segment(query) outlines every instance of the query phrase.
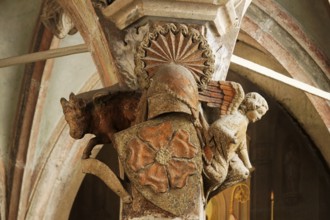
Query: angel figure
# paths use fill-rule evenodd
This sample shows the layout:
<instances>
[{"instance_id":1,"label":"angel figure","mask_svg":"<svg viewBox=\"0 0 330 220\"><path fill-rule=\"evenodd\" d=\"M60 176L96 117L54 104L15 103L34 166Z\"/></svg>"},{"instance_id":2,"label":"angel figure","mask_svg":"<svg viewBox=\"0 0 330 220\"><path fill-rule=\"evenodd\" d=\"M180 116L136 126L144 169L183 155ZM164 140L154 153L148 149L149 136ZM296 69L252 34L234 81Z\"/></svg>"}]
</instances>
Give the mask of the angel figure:
<instances>
[{"instance_id":1,"label":"angel figure","mask_svg":"<svg viewBox=\"0 0 330 220\"><path fill-rule=\"evenodd\" d=\"M260 119L268 111L268 105L265 99L257 93L253 92L247 94L238 107L231 109L230 114L224 114L218 119L212 123L208 130L208 139L209 141L205 148L205 163L203 173L204 171L205 178L206 198L210 198L219 192L237 183L245 180L254 169L249 159L246 141L246 133L249 122L254 122ZM242 92L240 92L238 96L242 96Z\"/></svg>"}]
</instances>

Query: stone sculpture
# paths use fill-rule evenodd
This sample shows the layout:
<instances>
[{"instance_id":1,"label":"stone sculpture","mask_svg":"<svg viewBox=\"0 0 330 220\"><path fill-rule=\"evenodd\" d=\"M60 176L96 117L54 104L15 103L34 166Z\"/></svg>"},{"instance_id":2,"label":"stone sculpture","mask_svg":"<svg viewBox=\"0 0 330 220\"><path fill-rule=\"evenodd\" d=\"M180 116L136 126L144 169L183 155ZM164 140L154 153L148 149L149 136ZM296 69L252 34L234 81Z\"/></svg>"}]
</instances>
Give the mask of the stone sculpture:
<instances>
[{"instance_id":1,"label":"stone sculpture","mask_svg":"<svg viewBox=\"0 0 330 220\"><path fill-rule=\"evenodd\" d=\"M186 216L191 215L198 219L198 210L203 200L198 198L202 193L201 175L202 171L202 148L196 128L199 124L199 110L198 89L204 87L208 83L212 67L212 56L204 38L196 29L184 25L166 24L155 25L152 32L147 33L138 50L136 61L136 70L143 93L140 104L139 114L137 118L136 125L114 135L114 145L117 150L125 171L130 181L134 198L141 196L146 199L145 204L152 204L157 206L153 211L164 210L169 213L164 216ZM126 211L130 212L130 216L139 216L139 210L135 208L134 199L131 207L126 206Z\"/></svg>"},{"instance_id":2,"label":"stone sculpture","mask_svg":"<svg viewBox=\"0 0 330 220\"><path fill-rule=\"evenodd\" d=\"M78 97L72 93L70 95L69 102L64 98L61 99L61 103L66 120L69 125L71 138L80 139L87 133L93 134L96 136L90 140L84 151L82 158L85 159L89 157L94 146L98 144L105 144L110 143L111 138L114 133L122 130L128 128L135 119L137 106L140 98L140 93L136 92L117 92L115 93L95 94L93 100L91 101Z\"/></svg>"},{"instance_id":3,"label":"stone sculpture","mask_svg":"<svg viewBox=\"0 0 330 220\"><path fill-rule=\"evenodd\" d=\"M203 170L206 177L206 185L208 185L206 197L213 191L221 191L237 183L245 180L254 169L251 164L249 159L246 140L246 133L249 122L254 122L260 119L268 111L268 105L265 99L257 93L253 92L247 94L237 110L228 115L223 115L211 125L208 131L209 135L209 140L208 145L204 148L207 153L206 162Z\"/></svg>"},{"instance_id":4,"label":"stone sculpture","mask_svg":"<svg viewBox=\"0 0 330 220\"><path fill-rule=\"evenodd\" d=\"M144 38L139 35L140 43L135 42L137 54L134 61L136 78L139 89L129 92L116 92L93 95L92 102L71 94L69 101L62 98L61 102L66 119L70 127L70 133L73 138L80 139L86 133L96 134L88 144L83 155L84 171L98 176L126 202L123 207L122 214L131 218L139 218L147 213L163 218L203 219L201 210L206 200L216 193L247 178L252 168L249 158L245 139L248 123L260 119L268 109L267 103L259 94L249 93L245 96L242 88L238 83L225 81L212 81L211 77L214 71L214 56L204 36L203 28L199 25L189 25L159 22L143 26ZM103 163L88 158L95 144L111 143L116 150L124 171L126 179L129 183L125 189L120 181ZM205 107L219 109L219 117L216 121L209 120L204 111ZM99 172L97 167L101 167L104 172Z\"/></svg>"}]
</instances>

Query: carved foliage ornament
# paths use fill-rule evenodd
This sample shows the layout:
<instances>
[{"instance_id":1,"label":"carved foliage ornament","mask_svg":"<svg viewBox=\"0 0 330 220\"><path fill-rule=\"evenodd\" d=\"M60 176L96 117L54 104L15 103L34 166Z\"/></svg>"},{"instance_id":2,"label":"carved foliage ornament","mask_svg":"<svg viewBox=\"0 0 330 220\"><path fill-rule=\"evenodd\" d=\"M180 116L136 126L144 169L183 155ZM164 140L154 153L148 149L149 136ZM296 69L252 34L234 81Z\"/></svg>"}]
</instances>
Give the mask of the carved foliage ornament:
<instances>
[{"instance_id":1,"label":"carved foliage ornament","mask_svg":"<svg viewBox=\"0 0 330 220\"><path fill-rule=\"evenodd\" d=\"M46 0L44 4L43 9L41 15L41 19L43 23L47 28L51 30L54 35L61 39L65 37L67 34L72 35L76 33L77 31L71 19L61 6L59 4L56 0Z\"/></svg>"},{"instance_id":2,"label":"carved foliage ornament","mask_svg":"<svg viewBox=\"0 0 330 220\"><path fill-rule=\"evenodd\" d=\"M134 59L137 52L138 46L143 39L145 35L149 30L149 25L148 23L144 25L137 27L132 27L125 29L125 35L124 40L120 41L113 41L111 45L113 48L112 52L114 53L114 57L116 57L116 63L120 74L127 87L133 90L140 88L137 81L137 77L135 73L135 63Z\"/></svg>"},{"instance_id":3,"label":"carved foliage ornament","mask_svg":"<svg viewBox=\"0 0 330 220\"><path fill-rule=\"evenodd\" d=\"M175 24L172 23L161 26L157 26L145 36L138 49L138 52L136 58L136 67L135 72L139 78L141 87L148 87L150 80L161 65L166 64L177 64L183 66L191 71L198 85L198 87L202 89L206 87L214 71L214 57L210 48L206 40L200 31L182 24Z\"/></svg>"}]
</instances>

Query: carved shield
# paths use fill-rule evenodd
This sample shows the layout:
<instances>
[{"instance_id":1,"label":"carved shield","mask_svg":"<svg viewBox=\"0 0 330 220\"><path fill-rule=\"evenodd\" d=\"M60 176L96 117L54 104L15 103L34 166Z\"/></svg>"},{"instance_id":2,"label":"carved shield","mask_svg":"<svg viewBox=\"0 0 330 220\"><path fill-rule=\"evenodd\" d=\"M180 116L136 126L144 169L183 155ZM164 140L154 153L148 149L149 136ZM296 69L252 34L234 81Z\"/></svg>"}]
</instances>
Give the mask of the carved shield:
<instances>
[{"instance_id":1,"label":"carved shield","mask_svg":"<svg viewBox=\"0 0 330 220\"><path fill-rule=\"evenodd\" d=\"M182 115L178 115L162 117L147 121L117 133L114 136L114 144L117 150L125 171L129 179L139 192L148 200L160 208L178 216L183 215L189 211L196 208L200 204L195 204L202 188L201 183L202 162L200 144L195 128L189 119Z\"/></svg>"}]
</instances>

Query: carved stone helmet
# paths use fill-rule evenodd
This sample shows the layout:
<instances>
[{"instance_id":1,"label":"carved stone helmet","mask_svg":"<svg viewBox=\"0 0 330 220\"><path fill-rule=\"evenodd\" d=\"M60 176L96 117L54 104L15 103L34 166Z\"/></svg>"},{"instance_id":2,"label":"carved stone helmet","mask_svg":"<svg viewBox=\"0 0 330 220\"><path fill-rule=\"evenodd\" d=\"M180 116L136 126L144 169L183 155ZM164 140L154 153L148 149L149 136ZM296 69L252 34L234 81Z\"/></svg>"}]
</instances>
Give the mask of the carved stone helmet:
<instances>
[{"instance_id":1,"label":"carved stone helmet","mask_svg":"<svg viewBox=\"0 0 330 220\"><path fill-rule=\"evenodd\" d=\"M162 66L157 70L153 76L150 81L150 85L147 91L148 109L148 119L150 119L165 113L176 112L181 112L186 113L192 115L196 120L198 117L198 89L197 84L191 72L186 68L180 65L172 64L167 64Z\"/></svg>"}]
</instances>

